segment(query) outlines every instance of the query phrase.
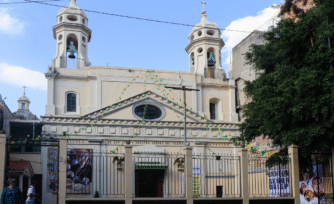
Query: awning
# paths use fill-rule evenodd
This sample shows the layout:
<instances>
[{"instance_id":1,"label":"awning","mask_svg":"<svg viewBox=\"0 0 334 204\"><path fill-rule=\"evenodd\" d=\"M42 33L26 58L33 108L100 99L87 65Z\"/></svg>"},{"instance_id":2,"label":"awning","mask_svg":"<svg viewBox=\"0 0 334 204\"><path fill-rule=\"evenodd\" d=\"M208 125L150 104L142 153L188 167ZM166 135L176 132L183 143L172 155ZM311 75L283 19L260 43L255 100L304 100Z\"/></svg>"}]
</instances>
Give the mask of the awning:
<instances>
[{"instance_id":1,"label":"awning","mask_svg":"<svg viewBox=\"0 0 334 204\"><path fill-rule=\"evenodd\" d=\"M34 174L33 169L30 162L29 161L21 160L17 160L13 161L9 161L8 170L9 177L10 176L15 176L23 174L24 176L33 177Z\"/></svg>"},{"instance_id":2,"label":"awning","mask_svg":"<svg viewBox=\"0 0 334 204\"><path fill-rule=\"evenodd\" d=\"M151 162L153 163L136 163L135 165L135 169L168 169L168 166L164 164L162 164L155 162Z\"/></svg>"}]
</instances>

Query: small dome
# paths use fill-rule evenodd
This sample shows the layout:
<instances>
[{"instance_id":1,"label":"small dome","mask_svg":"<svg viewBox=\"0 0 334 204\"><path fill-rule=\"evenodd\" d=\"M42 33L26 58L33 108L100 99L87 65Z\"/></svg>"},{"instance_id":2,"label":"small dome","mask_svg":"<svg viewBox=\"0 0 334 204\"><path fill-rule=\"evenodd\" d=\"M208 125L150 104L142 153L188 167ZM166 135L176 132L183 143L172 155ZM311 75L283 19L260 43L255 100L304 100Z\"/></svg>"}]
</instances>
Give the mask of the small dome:
<instances>
[{"instance_id":1,"label":"small dome","mask_svg":"<svg viewBox=\"0 0 334 204\"><path fill-rule=\"evenodd\" d=\"M76 0L70 0L70 2L69 6L63 8L59 10L58 14L56 15L58 16L64 14L72 14L81 15L85 17L86 19L87 17L86 13L79 8L76 4Z\"/></svg>"},{"instance_id":2,"label":"small dome","mask_svg":"<svg viewBox=\"0 0 334 204\"><path fill-rule=\"evenodd\" d=\"M19 101L29 101L30 102L29 98L25 95L25 92L24 95L19 98Z\"/></svg>"},{"instance_id":3,"label":"small dome","mask_svg":"<svg viewBox=\"0 0 334 204\"><path fill-rule=\"evenodd\" d=\"M219 30L219 28L216 23L211 22L210 23L207 19L206 11L204 10L202 11L201 22L195 25L191 31L189 36L191 36L195 30L202 29L200 28L212 29Z\"/></svg>"}]
</instances>

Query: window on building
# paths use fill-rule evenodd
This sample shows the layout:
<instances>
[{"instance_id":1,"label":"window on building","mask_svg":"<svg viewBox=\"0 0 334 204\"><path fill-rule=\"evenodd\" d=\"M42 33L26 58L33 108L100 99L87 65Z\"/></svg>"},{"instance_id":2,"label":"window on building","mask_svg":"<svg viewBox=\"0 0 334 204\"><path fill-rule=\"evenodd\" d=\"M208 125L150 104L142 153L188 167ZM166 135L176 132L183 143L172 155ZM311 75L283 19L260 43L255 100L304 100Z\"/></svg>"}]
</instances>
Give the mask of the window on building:
<instances>
[{"instance_id":1,"label":"window on building","mask_svg":"<svg viewBox=\"0 0 334 204\"><path fill-rule=\"evenodd\" d=\"M216 119L216 104L212 103L210 103L210 119Z\"/></svg>"},{"instance_id":2,"label":"window on building","mask_svg":"<svg viewBox=\"0 0 334 204\"><path fill-rule=\"evenodd\" d=\"M76 112L76 94L72 93L68 93L67 96L67 112Z\"/></svg>"},{"instance_id":3,"label":"window on building","mask_svg":"<svg viewBox=\"0 0 334 204\"><path fill-rule=\"evenodd\" d=\"M25 103L22 103L22 109L25 109Z\"/></svg>"}]
</instances>

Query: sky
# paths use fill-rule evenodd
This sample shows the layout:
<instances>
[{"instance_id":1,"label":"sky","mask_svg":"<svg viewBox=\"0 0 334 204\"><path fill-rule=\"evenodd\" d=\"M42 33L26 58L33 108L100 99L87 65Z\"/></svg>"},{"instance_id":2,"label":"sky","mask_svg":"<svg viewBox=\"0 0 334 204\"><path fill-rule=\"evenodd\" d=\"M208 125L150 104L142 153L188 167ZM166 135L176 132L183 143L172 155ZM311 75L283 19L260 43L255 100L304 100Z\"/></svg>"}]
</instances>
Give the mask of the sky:
<instances>
[{"instance_id":1,"label":"sky","mask_svg":"<svg viewBox=\"0 0 334 204\"><path fill-rule=\"evenodd\" d=\"M30 100L30 111L39 117L44 115L47 102L47 81L44 75L56 54L56 41L53 37L52 27L56 24L56 15L61 8L59 7L30 2L26 3L11 4L15 2L25 2L25 0L0 0L0 94L12 112L18 111L18 98L23 95L23 86L27 86L26 95ZM189 72L188 55L185 49L188 44L188 36L192 27L152 22L90 12L86 12L89 20L87 25L92 31L92 37L88 47L88 57L93 66L104 65L133 68L180 71ZM230 53L233 47L237 44L254 30L267 30L272 23L272 18L278 14L279 9L271 6L282 4L284 0L207 0L205 6L207 18L210 22L215 22L222 29L242 31L247 32L222 31L222 38L225 43L222 52L223 68L227 74L230 61ZM203 6L200 0L140 0L124 0L120 1L112 0L77 0L75 4L82 9L149 19L173 22L194 25L200 22L201 13ZM48 3L65 7L69 5L70 0L62 0Z\"/></svg>"}]
</instances>

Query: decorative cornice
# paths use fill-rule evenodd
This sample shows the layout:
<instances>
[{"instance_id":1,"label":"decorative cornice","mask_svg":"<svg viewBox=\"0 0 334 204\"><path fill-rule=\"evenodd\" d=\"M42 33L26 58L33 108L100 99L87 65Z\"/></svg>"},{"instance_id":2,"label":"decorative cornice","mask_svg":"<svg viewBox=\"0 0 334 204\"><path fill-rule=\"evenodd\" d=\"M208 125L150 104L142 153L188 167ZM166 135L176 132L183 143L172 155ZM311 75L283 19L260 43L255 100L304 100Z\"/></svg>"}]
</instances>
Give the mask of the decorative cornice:
<instances>
[{"instance_id":1,"label":"decorative cornice","mask_svg":"<svg viewBox=\"0 0 334 204\"><path fill-rule=\"evenodd\" d=\"M53 27L53 33L54 39L57 39L56 31L61 28L74 29L79 29L83 31L89 36L88 38L88 42L90 42L91 38L91 36L92 30L91 30L86 26L82 24L77 24L62 22L64 23L60 23L54 26Z\"/></svg>"}]
</instances>

